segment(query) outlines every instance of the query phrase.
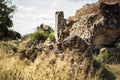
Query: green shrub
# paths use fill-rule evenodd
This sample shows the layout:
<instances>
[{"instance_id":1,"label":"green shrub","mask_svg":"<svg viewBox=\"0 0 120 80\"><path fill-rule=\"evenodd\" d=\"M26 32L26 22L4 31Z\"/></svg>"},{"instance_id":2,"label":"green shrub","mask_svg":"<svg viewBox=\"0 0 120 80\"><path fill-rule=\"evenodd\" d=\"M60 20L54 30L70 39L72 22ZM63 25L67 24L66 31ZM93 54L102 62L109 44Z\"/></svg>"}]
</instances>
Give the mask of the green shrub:
<instances>
[{"instance_id":1,"label":"green shrub","mask_svg":"<svg viewBox=\"0 0 120 80\"><path fill-rule=\"evenodd\" d=\"M8 38L9 38L14 40L18 38L21 38L21 34L15 31L11 30L9 30L8 32L8 36L7 34Z\"/></svg>"},{"instance_id":2,"label":"green shrub","mask_svg":"<svg viewBox=\"0 0 120 80\"><path fill-rule=\"evenodd\" d=\"M116 42L116 47L120 49L120 42L118 42L117 44Z\"/></svg>"},{"instance_id":3,"label":"green shrub","mask_svg":"<svg viewBox=\"0 0 120 80\"><path fill-rule=\"evenodd\" d=\"M49 36L49 38L52 40L50 41L55 41L55 37L54 32L51 32Z\"/></svg>"},{"instance_id":4,"label":"green shrub","mask_svg":"<svg viewBox=\"0 0 120 80\"><path fill-rule=\"evenodd\" d=\"M15 40L21 38L21 34L17 32L12 30L8 30L6 34L5 32L5 35L1 38L0 39L1 40L7 41L10 40Z\"/></svg>"},{"instance_id":5,"label":"green shrub","mask_svg":"<svg viewBox=\"0 0 120 80\"><path fill-rule=\"evenodd\" d=\"M102 53L98 54L97 59L99 62L106 62L109 57L109 54L107 49L104 53Z\"/></svg>"},{"instance_id":6,"label":"green shrub","mask_svg":"<svg viewBox=\"0 0 120 80\"><path fill-rule=\"evenodd\" d=\"M55 38L54 32L51 32L49 36L51 38Z\"/></svg>"},{"instance_id":7,"label":"green shrub","mask_svg":"<svg viewBox=\"0 0 120 80\"><path fill-rule=\"evenodd\" d=\"M37 31L33 33L30 35L33 40L38 40L45 41L49 36L50 35L43 32L44 31L37 30Z\"/></svg>"}]
</instances>

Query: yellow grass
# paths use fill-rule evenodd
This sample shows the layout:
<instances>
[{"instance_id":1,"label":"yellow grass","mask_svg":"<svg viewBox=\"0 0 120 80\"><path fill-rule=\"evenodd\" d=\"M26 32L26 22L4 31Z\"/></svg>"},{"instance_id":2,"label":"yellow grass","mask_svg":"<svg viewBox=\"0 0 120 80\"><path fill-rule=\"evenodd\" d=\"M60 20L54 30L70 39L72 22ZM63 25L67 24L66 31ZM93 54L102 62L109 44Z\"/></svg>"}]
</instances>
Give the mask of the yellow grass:
<instances>
[{"instance_id":1,"label":"yellow grass","mask_svg":"<svg viewBox=\"0 0 120 80\"><path fill-rule=\"evenodd\" d=\"M38 55L34 62L32 62L26 58L25 57L22 61L20 58L20 53L12 53L14 52L10 49L11 48L7 49L8 45L7 46L3 45L3 42L0 42L1 43L0 46L0 80L84 80L84 76L83 69L85 67L82 65L80 63L80 57L77 53L73 52L68 49L63 53L61 54L56 54L51 51L49 52L45 51L39 52L36 54ZM98 76L101 71L101 68L97 73L99 74L97 75L93 79L89 78L86 80L97 80L99 79ZM15 44L11 43L10 43L11 46ZM6 42L6 44L9 44L9 42ZM19 48L16 46L15 46L15 47ZM84 67L80 67L82 66L83 66Z\"/></svg>"},{"instance_id":2,"label":"yellow grass","mask_svg":"<svg viewBox=\"0 0 120 80\"><path fill-rule=\"evenodd\" d=\"M78 62L79 56L78 58L77 54L71 53L68 49L65 53L66 54L55 54L52 52L46 53L46 51L38 52L38 55L33 64L30 60L26 59L22 60L20 60L19 55L19 53L17 53L13 54L12 52L7 53L9 52L5 49L3 48L0 48L0 80L77 80L75 79L79 80L82 79L83 76L80 75L82 75L79 69ZM71 64L71 60L74 59L75 61L74 60L74 65ZM74 56L72 55L74 54Z\"/></svg>"}]
</instances>

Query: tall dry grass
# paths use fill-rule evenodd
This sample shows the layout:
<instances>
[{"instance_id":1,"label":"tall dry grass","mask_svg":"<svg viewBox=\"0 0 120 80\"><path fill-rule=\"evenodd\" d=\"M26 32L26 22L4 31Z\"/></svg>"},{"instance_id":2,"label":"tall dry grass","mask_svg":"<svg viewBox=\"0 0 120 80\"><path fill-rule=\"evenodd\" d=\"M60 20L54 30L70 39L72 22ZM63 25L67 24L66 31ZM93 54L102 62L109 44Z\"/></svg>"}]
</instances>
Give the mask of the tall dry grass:
<instances>
[{"instance_id":1,"label":"tall dry grass","mask_svg":"<svg viewBox=\"0 0 120 80\"><path fill-rule=\"evenodd\" d=\"M37 53L38 55L34 62L34 63L29 60L25 58L24 60L20 60L19 53L14 53L13 55L13 52L9 50L8 49L8 52L6 48L3 48L3 44L0 49L0 80L82 80L83 76L80 71L79 68L79 57L78 55L73 53L68 50L63 54L56 54L52 52L49 52L49 53L45 51L39 52Z\"/></svg>"},{"instance_id":2,"label":"tall dry grass","mask_svg":"<svg viewBox=\"0 0 120 80\"><path fill-rule=\"evenodd\" d=\"M64 53L60 54L55 54L54 52L50 51L42 51L37 53L37 57L34 62L32 62L26 58L25 58L21 60L20 57L20 53L14 53L12 50L12 48L8 48L9 46L13 46L18 48L18 49L20 48L11 43L7 42L8 43L0 42L1 43L0 46L0 80L84 80L85 75L83 71L84 71L85 65L83 64L87 62L81 61L81 57L76 53L67 49ZM102 69L98 70L96 77L92 77L86 79L88 80L99 80L99 73L101 73ZM4 45L5 44L7 45Z\"/></svg>"}]
</instances>

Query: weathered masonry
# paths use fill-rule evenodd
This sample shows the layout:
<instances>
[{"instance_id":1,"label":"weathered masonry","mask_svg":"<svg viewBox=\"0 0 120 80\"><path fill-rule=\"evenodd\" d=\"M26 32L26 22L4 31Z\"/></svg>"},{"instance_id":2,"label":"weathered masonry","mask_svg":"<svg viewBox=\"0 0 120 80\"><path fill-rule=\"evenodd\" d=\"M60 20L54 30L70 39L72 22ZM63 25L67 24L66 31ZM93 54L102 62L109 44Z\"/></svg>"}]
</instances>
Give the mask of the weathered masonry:
<instances>
[{"instance_id":1,"label":"weathered masonry","mask_svg":"<svg viewBox=\"0 0 120 80\"><path fill-rule=\"evenodd\" d=\"M62 32L64 29L66 25L66 20L64 19L64 15L63 11L57 11L55 14L55 33L56 41L58 42L60 38L60 36L62 33Z\"/></svg>"}]
</instances>

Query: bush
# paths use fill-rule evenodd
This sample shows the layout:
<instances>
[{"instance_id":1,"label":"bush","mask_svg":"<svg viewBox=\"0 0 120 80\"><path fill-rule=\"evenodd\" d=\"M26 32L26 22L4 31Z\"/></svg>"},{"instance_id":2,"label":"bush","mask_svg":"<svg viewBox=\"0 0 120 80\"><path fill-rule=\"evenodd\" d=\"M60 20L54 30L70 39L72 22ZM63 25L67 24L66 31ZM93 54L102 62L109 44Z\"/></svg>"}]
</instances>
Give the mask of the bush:
<instances>
[{"instance_id":1,"label":"bush","mask_svg":"<svg viewBox=\"0 0 120 80\"><path fill-rule=\"evenodd\" d=\"M15 40L21 38L21 34L15 31L11 30L7 30L7 31L4 36L1 37L0 40L6 40L4 41L11 40Z\"/></svg>"},{"instance_id":2,"label":"bush","mask_svg":"<svg viewBox=\"0 0 120 80\"><path fill-rule=\"evenodd\" d=\"M50 40L51 39L55 38L54 32L51 32L49 36Z\"/></svg>"},{"instance_id":3,"label":"bush","mask_svg":"<svg viewBox=\"0 0 120 80\"><path fill-rule=\"evenodd\" d=\"M50 35L43 32L44 31L37 30L37 31L33 33L30 35L33 41L34 40L38 40L45 41L49 36Z\"/></svg>"},{"instance_id":4,"label":"bush","mask_svg":"<svg viewBox=\"0 0 120 80\"><path fill-rule=\"evenodd\" d=\"M116 42L116 46L119 50L120 48L120 42L118 42L117 44Z\"/></svg>"},{"instance_id":5,"label":"bush","mask_svg":"<svg viewBox=\"0 0 120 80\"><path fill-rule=\"evenodd\" d=\"M15 31L11 30L9 30L8 32L8 36L7 34L8 38L9 38L13 40L20 38L21 38L21 34Z\"/></svg>"},{"instance_id":6,"label":"bush","mask_svg":"<svg viewBox=\"0 0 120 80\"><path fill-rule=\"evenodd\" d=\"M54 32L51 32L49 36L49 38L52 40L50 41L55 41L55 37Z\"/></svg>"},{"instance_id":7,"label":"bush","mask_svg":"<svg viewBox=\"0 0 120 80\"><path fill-rule=\"evenodd\" d=\"M98 54L97 59L99 62L106 62L109 57L109 54L107 50L103 53Z\"/></svg>"}]
</instances>

